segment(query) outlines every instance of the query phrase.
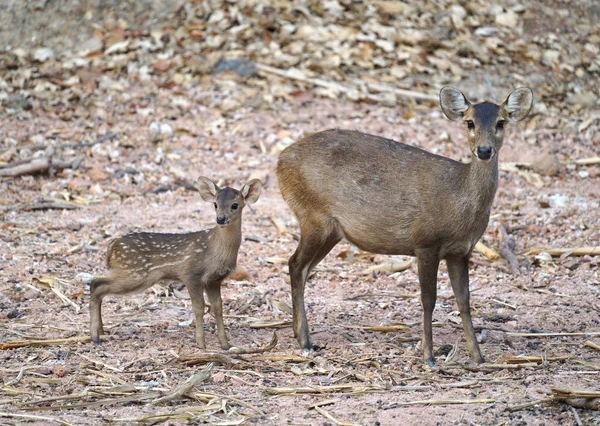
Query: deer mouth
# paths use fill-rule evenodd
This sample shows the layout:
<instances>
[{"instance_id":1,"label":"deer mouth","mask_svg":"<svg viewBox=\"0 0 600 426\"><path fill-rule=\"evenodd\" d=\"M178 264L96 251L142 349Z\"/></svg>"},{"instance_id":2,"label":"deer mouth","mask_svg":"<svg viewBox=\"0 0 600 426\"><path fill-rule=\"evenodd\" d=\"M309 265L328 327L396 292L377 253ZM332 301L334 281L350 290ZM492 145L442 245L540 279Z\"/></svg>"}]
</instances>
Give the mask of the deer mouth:
<instances>
[{"instance_id":1,"label":"deer mouth","mask_svg":"<svg viewBox=\"0 0 600 426\"><path fill-rule=\"evenodd\" d=\"M490 147L478 147L474 149L473 148L472 152L475 156L478 159L482 161L488 162L492 159L496 152L495 152L494 148Z\"/></svg>"}]
</instances>

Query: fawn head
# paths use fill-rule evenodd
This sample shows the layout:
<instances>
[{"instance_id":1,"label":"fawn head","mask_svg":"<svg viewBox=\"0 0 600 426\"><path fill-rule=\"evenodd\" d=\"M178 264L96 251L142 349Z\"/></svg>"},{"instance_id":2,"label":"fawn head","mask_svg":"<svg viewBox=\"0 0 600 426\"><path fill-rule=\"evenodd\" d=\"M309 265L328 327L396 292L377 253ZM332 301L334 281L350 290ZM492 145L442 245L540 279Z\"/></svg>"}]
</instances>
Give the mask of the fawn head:
<instances>
[{"instance_id":1,"label":"fawn head","mask_svg":"<svg viewBox=\"0 0 600 426\"><path fill-rule=\"evenodd\" d=\"M440 89L440 105L444 114L451 120L456 121L463 120L467 129L468 140L470 149L477 160L490 161L494 155L498 153L503 144L505 124L509 122L517 122L526 118L532 106L533 96L532 91L528 88L522 87L514 90L500 106L490 102L483 102L475 105L471 104L464 94L455 88L447 86Z\"/></svg>"},{"instance_id":2,"label":"fawn head","mask_svg":"<svg viewBox=\"0 0 600 426\"><path fill-rule=\"evenodd\" d=\"M247 182L239 191L229 187L219 188L213 181L206 177L200 177L198 181L198 189L203 200L209 202L213 202L216 212L216 220L217 224L223 227L229 225L231 222L240 217L241 211L246 204L251 204L256 202L260 196L262 184L259 179L253 179Z\"/></svg>"}]
</instances>

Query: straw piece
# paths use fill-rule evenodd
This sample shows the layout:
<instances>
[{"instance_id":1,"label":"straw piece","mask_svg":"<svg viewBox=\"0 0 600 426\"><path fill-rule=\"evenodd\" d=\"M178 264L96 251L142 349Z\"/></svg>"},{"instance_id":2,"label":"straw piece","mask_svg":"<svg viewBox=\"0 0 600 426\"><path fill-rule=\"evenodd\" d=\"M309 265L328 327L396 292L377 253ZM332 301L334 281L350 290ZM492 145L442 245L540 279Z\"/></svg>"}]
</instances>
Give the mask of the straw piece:
<instances>
[{"instance_id":1,"label":"straw piece","mask_svg":"<svg viewBox=\"0 0 600 426\"><path fill-rule=\"evenodd\" d=\"M254 354L267 352L271 350L276 346L278 342L278 338L276 333L274 330L272 339L270 343L260 348L252 348L234 347L230 348L228 352L238 355L243 354Z\"/></svg>"},{"instance_id":2,"label":"straw piece","mask_svg":"<svg viewBox=\"0 0 600 426\"><path fill-rule=\"evenodd\" d=\"M600 255L600 246L587 246L589 247L567 248L534 248L530 249L523 254L527 256L534 255L545 252L555 257L563 256L566 257L571 256Z\"/></svg>"},{"instance_id":3,"label":"straw piece","mask_svg":"<svg viewBox=\"0 0 600 426\"><path fill-rule=\"evenodd\" d=\"M209 363L202 371L194 375L189 378L181 385L176 388L168 394L162 397L156 399L151 402L154 406L155 405L170 401L188 393L196 384L205 380L210 377L212 370L214 366L214 363Z\"/></svg>"},{"instance_id":4,"label":"straw piece","mask_svg":"<svg viewBox=\"0 0 600 426\"><path fill-rule=\"evenodd\" d=\"M36 420L42 420L55 422L67 426L72 426L72 424L57 418L44 416L29 415L23 414L12 413L0 412L0 417L17 418L29 419Z\"/></svg>"},{"instance_id":5,"label":"straw piece","mask_svg":"<svg viewBox=\"0 0 600 426\"><path fill-rule=\"evenodd\" d=\"M478 242L477 242L475 246L475 250L482 254L487 259L491 261L494 261L499 259L500 258L500 254L485 245L480 241Z\"/></svg>"},{"instance_id":6,"label":"straw piece","mask_svg":"<svg viewBox=\"0 0 600 426\"><path fill-rule=\"evenodd\" d=\"M26 340L9 342L4 343L0 343L0 350L4 350L17 348L31 346L46 346L61 345L74 343L87 342L92 340L89 336L78 336L74 337L61 339L37 340L39 339Z\"/></svg>"}]
</instances>

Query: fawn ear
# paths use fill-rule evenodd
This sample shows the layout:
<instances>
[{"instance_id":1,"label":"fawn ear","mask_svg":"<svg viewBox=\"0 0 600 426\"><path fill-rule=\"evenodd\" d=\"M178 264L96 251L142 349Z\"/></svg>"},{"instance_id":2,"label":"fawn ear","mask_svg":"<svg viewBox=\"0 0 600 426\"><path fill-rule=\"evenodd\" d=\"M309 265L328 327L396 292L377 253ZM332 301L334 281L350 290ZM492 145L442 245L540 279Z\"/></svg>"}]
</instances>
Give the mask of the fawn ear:
<instances>
[{"instance_id":1,"label":"fawn ear","mask_svg":"<svg viewBox=\"0 0 600 426\"><path fill-rule=\"evenodd\" d=\"M214 201L216 197L219 190L218 186L211 180L207 177L201 176L198 180L198 190L203 200L210 202Z\"/></svg>"},{"instance_id":2,"label":"fawn ear","mask_svg":"<svg viewBox=\"0 0 600 426\"><path fill-rule=\"evenodd\" d=\"M453 87L446 86L441 89L439 96L441 108L446 117L451 120L456 121L463 119L465 113L471 105L471 104L461 91Z\"/></svg>"},{"instance_id":3,"label":"fawn ear","mask_svg":"<svg viewBox=\"0 0 600 426\"><path fill-rule=\"evenodd\" d=\"M525 119L531 110L533 101L533 94L530 88L521 87L514 90L501 105L501 107L507 114L510 121L515 122Z\"/></svg>"},{"instance_id":4,"label":"fawn ear","mask_svg":"<svg viewBox=\"0 0 600 426\"><path fill-rule=\"evenodd\" d=\"M255 203L258 199L261 193L262 184L260 180L256 179L252 179L243 186L240 191L246 202L247 203L251 204Z\"/></svg>"}]
</instances>

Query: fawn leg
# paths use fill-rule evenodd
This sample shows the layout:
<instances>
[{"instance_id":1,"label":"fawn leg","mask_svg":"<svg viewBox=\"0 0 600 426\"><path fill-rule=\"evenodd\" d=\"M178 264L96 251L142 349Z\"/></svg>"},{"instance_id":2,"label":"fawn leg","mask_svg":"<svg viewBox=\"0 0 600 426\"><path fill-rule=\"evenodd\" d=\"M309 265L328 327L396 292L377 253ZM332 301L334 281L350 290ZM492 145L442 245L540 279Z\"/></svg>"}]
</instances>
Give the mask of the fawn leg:
<instances>
[{"instance_id":1,"label":"fawn leg","mask_svg":"<svg viewBox=\"0 0 600 426\"><path fill-rule=\"evenodd\" d=\"M215 319L218 338L222 349L226 350L230 348L227 337L223 319L223 314L221 292L221 281L216 281L218 282L209 283L206 287L205 291L207 295L211 308L212 313Z\"/></svg>"},{"instance_id":2,"label":"fawn leg","mask_svg":"<svg viewBox=\"0 0 600 426\"><path fill-rule=\"evenodd\" d=\"M300 242L295 252L289 260L289 266L291 282L293 311L293 325L294 333L302 349L311 350L312 346L306 314L304 297L305 283L312 268L314 268L341 239L337 230L325 221L321 223L314 224L305 222L301 227L301 237Z\"/></svg>"},{"instance_id":3,"label":"fawn leg","mask_svg":"<svg viewBox=\"0 0 600 426\"><path fill-rule=\"evenodd\" d=\"M467 344L467 348L471 356L476 363L481 363L485 362L480 350L476 337L472 321L470 307L469 278L468 268L469 256L462 257L454 257L446 259L450 279L461 317Z\"/></svg>"},{"instance_id":4,"label":"fawn leg","mask_svg":"<svg viewBox=\"0 0 600 426\"><path fill-rule=\"evenodd\" d=\"M195 315L196 329L195 337L197 346L205 350L205 341L203 323L205 308L205 302L201 284L196 282L185 282L192 304L194 315Z\"/></svg>"},{"instance_id":5,"label":"fawn leg","mask_svg":"<svg viewBox=\"0 0 600 426\"><path fill-rule=\"evenodd\" d=\"M424 362L428 363L431 367L435 365L435 361L433 355L433 344L432 321L433 313L437 297L437 277L439 262L438 256L425 253L421 254L417 253L418 272L421 291L421 295L423 310L423 336L422 341Z\"/></svg>"},{"instance_id":6,"label":"fawn leg","mask_svg":"<svg viewBox=\"0 0 600 426\"><path fill-rule=\"evenodd\" d=\"M92 341L95 345L100 343L100 335L104 333L101 312L102 299L106 294L111 280L107 278L96 278L90 284L90 332Z\"/></svg>"}]
</instances>

